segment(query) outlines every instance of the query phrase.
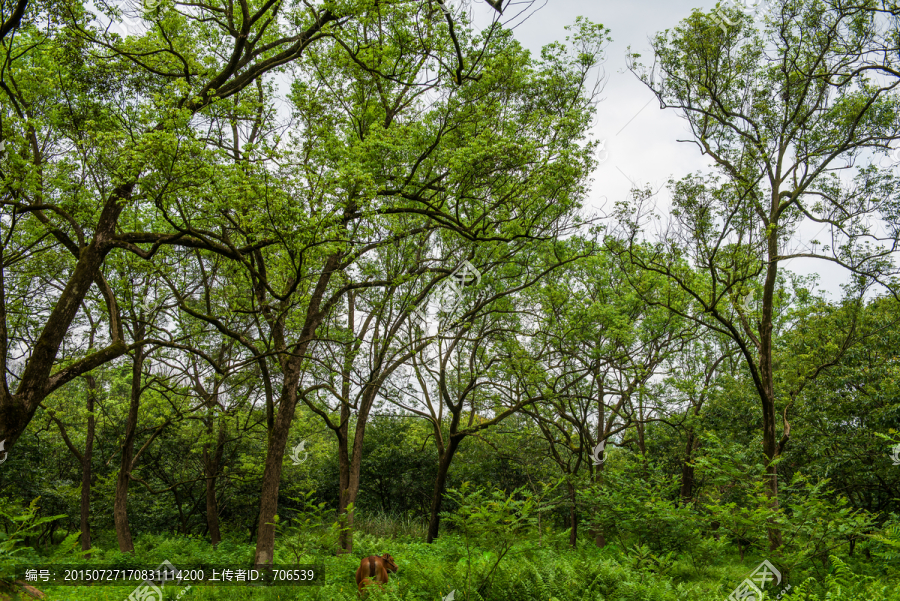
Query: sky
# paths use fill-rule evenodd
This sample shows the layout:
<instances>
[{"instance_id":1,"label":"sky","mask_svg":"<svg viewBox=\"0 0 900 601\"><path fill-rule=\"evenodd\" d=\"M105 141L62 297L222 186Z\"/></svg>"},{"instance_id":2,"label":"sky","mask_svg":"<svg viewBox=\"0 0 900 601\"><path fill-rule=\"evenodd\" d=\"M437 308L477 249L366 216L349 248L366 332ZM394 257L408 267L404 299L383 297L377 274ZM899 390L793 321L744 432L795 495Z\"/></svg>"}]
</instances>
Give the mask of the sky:
<instances>
[{"instance_id":1,"label":"sky","mask_svg":"<svg viewBox=\"0 0 900 601\"><path fill-rule=\"evenodd\" d=\"M626 54L630 51L642 54L644 64L652 64L651 38L658 32L674 28L696 8L709 12L717 6L714 0L639 0L632 2L557 0L537 0L530 18L513 20L516 39L536 55L544 45L556 40L563 41L567 33L564 27L573 24L579 14L610 29L611 42L605 48L605 62L602 67L605 82L592 134L597 140L606 140L604 147L609 155L599 153L597 158L602 161L594 172L588 208L601 213L610 209L615 201L628 198L633 181L642 188L649 184L654 191L660 190L655 199L661 207L668 206L670 197L665 185L670 177L677 179L698 171L710 171L713 163L691 142L677 142L693 139L687 123L675 108L661 109L653 93L626 67ZM840 284L848 280L846 271L827 262L808 259L795 259L781 265L794 272L805 275L817 273L821 276L817 288L835 300L841 296ZM469 3L476 24L486 24L495 12L481 0L461 0ZM501 21L505 22L516 14L516 4L505 7ZM804 237L817 235L818 230L802 231ZM519 3L520 11L526 0L511 0ZM753 7L753 0L746 2Z\"/></svg>"},{"instance_id":2,"label":"sky","mask_svg":"<svg viewBox=\"0 0 900 601\"><path fill-rule=\"evenodd\" d=\"M544 5L529 18L514 28L516 39L536 55L544 45L556 40L562 41L566 35L565 26L573 24L577 16L581 15L610 29L611 42L605 48L605 62L602 67L605 83L597 109L597 120L592 133L600 140L606 140L604 146L609 156L599 153L598 160L602 160L594 176L592 204L599 209L604 204L626 197L633 186L630 180L642 186L649 182L655 191L664 185L670 175L682 175L712 164L692 145L674 141L691 137L687 125L674 109L661 110L653 93L627 69L625 57L629 46L652 62L649 39L656 33L675 26L698 6L694 1L664 1L612 2L561 0L538 0L537 6ZM514 13L512 6L504 12Z\"/></svg>"}]
</instances>

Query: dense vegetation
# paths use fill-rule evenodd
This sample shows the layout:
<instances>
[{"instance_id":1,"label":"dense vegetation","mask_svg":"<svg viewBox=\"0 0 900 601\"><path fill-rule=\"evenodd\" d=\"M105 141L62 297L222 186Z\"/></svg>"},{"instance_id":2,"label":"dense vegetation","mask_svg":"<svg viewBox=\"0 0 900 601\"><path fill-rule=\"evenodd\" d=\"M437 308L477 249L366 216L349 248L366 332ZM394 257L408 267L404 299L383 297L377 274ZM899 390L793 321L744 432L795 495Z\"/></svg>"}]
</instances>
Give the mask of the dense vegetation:
<instances>
[{"instance_id":1,"label":"dense vegetation","mask_svg":"<svg viewBox=\"0 0 900 601\"><path fill-rule=\"evenodd\" d=\"M721 8L729 26L698 10L651 40L653 59L629 55L630 70L689 125L692 147L711 158L713 168L669 181L670 205L657 208L658 190L636 188L607 215L594 215L589 202L598 144L588 133L601 109L598 70L611 31L582 17L536 57L515 38L508 2L491 1L493 22L476 28L465 6L439 0L161 1L94 5L75 0L2 0L0 7L0 365L0 591L61 601L137 598L133 584L74 587L21 581L26 566L126 567L151 565L314 566L322 581L311 587L163 586L164 599L356 599L355 571L364 557L391 553L401 569L371 599L566 601L769 599L900 601L900 198L894 146L900 138L900 7L886 0L776 0L760 21L738 8ZM840 299L818 292L816 280L788 270L794 259L816 261L827 276L847 278Z\"/></svg>"}]
</instances>

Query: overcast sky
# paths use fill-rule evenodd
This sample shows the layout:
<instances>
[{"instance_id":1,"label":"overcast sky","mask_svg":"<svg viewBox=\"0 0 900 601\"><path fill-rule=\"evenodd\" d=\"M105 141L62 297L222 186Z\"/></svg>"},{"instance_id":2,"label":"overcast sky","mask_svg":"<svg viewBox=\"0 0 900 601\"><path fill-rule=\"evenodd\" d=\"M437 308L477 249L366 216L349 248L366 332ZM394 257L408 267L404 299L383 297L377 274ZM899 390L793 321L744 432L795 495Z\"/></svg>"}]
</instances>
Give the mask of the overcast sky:
<instances>
[{"instance_id":1,"label":"overcast sky","mask_svg":"<svg viewBox=\"0 0 900 601\"><path fill-rule=\"evenodd\" d=\"M582 15L609 28L613 41L606 46L604 63L605 85L598 108L594 135L604 142L609 155L598 167L593 188L593 201L598 208L606 199L610 202L625 197L632 186L629 178L641 186L651 182L655 191L673 174L680 176L712 164L693 145L674 141L691 137L686 124L674 109L661 110L652 92L627 69L625 58L628 48L645 56L652 63L649 40L655 33L673 27L690 14L692 8L701 7L695 0L681 1L641 0L637 2L612 2L561 0L538 0L537 5L542 7L515 28L516 37L526 47L537 54L544 45L556 40L562 41L566 35L565 26L573 24L577 16ZM504 11L510 15L513 11L511 7Z\"/></svg>"},{"instance_id":2,"label":"overcast sky","mask_svg":"<svg viewBox=\"0 0 900 601\"><path fill-rule=\"evenodd\" d=\"M525 20L518 19L514 31L518 40L536 55L545 44L556 40L563 41L566 35L565 26L573 24L579 14L610 29L611 42L606 46L604 70L606 81L597 110L597 121L593 133L598 140L604 140L608 156L595 171L589 205L599 212L605 204L608 210L615 201L627 198L632 185L629 178L641 187L650 184L653 190L660 190L656 200L662 206L668 206L670 197L664 186L669 177L679 179L692 172L711 169L712 161L701 154L696 144L676 141L693 138L687 124L674 108L662 110L651 91L627 69L625 57L629 49L643 55L645 64L653 64L649 39L658 32L674 28L696 8L709 11L715 7L715 0L639 0L632 2L557 0L537 0L537 6L544 5ZM840 284L848 280L846 271L827 262L803 259L784 263L789 270L804 274L817 273L821 275L818 288L836 298L841 294ZM476 0L470 4L477 24L496 13L481 0ZM516 12L513 6L504 10L504 22ZM804 232L808 237L818 232Z\"/></svg>"}]
</instances>

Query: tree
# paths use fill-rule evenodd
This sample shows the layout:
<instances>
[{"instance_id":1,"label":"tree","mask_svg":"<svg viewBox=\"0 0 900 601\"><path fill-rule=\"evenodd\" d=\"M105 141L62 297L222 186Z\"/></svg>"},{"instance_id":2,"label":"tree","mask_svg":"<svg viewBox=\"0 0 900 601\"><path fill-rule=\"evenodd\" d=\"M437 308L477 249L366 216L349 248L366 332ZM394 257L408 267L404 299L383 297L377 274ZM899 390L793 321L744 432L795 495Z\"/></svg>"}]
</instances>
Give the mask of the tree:
<instances>
[{"instance_id":1,"label":"tree","mask_svg":"<svg viewBox=\"0 0 900 601\"><path fill-rule=\"evenodd\" d=\"M540 325L529 349L533 357L548 367L541 381L545 403L524 409L543 432L552 459L566 476L570 508L569 521L571 546L577 545L579 519L577 497L580 471L587 471L591 480L601 483L607 450L613 445L626 446L636 443L642 455L646 452L643 430L644 424L660 418L657 408L645 406L643 390L668 359L692 334L677 317L662 309L647 305L641 295L632 290L634 281L623 273L613 257L603 251L574 263L530 293ZM658 295L666 295L666 281L645 273L640 285ZM593 534L597 546L606 545L603 533L596 530ZM595 448L602 456L599 465L594 458Z\"/></svg>"},{"instance_id":2,"label":"tree","mask_svg":"<svg viewBox=\"0 0 900 601\"><path fill-rule=\"evenodd\" d=\"M321 363L318 387L327 392L325 403L309 392L300 393L305 404L320 417L337 438L340 481L338 515L342 522L340 545L345 552L352 552L353 513L349 508L356 503L359 491L363 449L366 427L386 380L412 356L426 345L428 341L414 340L405 345L399 333L411 315L395 286L347 294L347 314L338 316L347 320L346 326L331 323L322 328L321 339L313 350L315 363ZM399 260L394 256L381 263L385 273L398 279L415 267ZM337 343L333 352L329 348L329 339ZM328 396L337 402L337 407L327 401ZM338 415L337 423L331 418Z\"/></svg>"},{"instance_id":3,"label":"tree","mask_svg":"<svg viewBox=\"0 0 900 601\"><path fill-rule=\"evenodd\" d=\"M5 225L4 256L22 255L14 263L17 274L32 270L58 243L65 253L65 285L58 295L38 293L29 298L33 315L47 316L31 326L37 334L12 391L8 381L9 352L18 343L9 336L10 307L4 301L0 307L0 363L5 377L0 395L0 437L11 450L43 400L51 392L100 365L141 346L145 341L126 342L119 305L102 272L103 261L117 248L149 260L163 244L208 247L204 237L193 237L190 232L120 231L122 211L154 197L159 202L166 192L165 167L195 169L196 165L180 164L178 113L189 121L222 100L231 97L270 72L297 59L308 46L336 25L340 17L319 6L297 8L294 15L301 24L291 35L276 37L274 30L284 6L267 4L254 11L244 3L244 21L219 24L216 7L200 6L190 14L163 8L152 17L152 27L145 35L126 39L96 30L80 3L62 4L66 36L47 37L36 23L18 23L22 17L13 15L17 34L3 41L9 77L22 82L18 87L2 86L0 100L7 115L3 140L8 154L0 195ZM90 288L96 285L105 300L109 333L104 345L74 363L62 365L57 358L61 344L70 335L73 322ZM218 55L209 40L219 41L225 31L235 40L230 56ZM48 87L24 75L39 66L58 79ZM148 110L142 115L129 109L136 102ZM68 105L64 113L48 111L49 106ZM186 29L197 33L193 37L177 33ZM105 101L118 96L122 103ZM151 243L150 251L138 246ZM0 33L9 32L5 23Z\"/></svg>"},{"instance_id":4,"label":"tree","mask_svg":"<svg viewBox=\"0 0 900 601\"><path fill-rule=\"evenodd\" d=\"M645 216L643 192L633 206L619 211L620 237L609 247L635 266L664 275L693 299L693 305L680 314L734 341L750 370L763 415L763 450L768 461L769 497L777 506L777 463L790 437L788 390L776 388L773 337L781 264L795 258L811 258L840 266L853 274L857 298L875 283L890 287L898 269L893 261L899 232L895 223L897 181L873 165L859 169L848 185L831 172L850 168L861 151L885 149L886 142L900 137L898 102L892 85L879 85L861 72L849 78L858 57L871 49L876 35L871 15L833 12L816 0L779 2L763 35L752 28L750 16L732 11L740 26L723 32L697 11L671 34L657 34L652 45L659 62L661 82L655 83L650 69L636 61L632 67L665 105L681 110L691 127L695 144L712 158L724 179L693 177L670 183L674 198L670 226L645 248L638 243ZM804 222L828 230L833 243L824 245L800 234ZM803 374L808 380L837 359L833 354ZM769 532L772 548L780 545L780 535L774 527ZM752 291L759 307L745 305ZM873 215L888 221L884 226L871 222ZM837 347L845 350L852 341L844 339ZM780 438L777 433L778 417L784 426Z\"/></svg>"},{"instance_id":5,"label":"tree","mask_svg":"<svg viewBox=\"0 0 900 601\"><path fill-rule=\"evenodd\" d=\"M833 346L845 336L848 328L855 326L860 343L849 348L838 364L826 371L806 386L796 400L796 424L794 430L801 444L792 445L783 462L785 470L791 473L799 471L810 477L828 478L839 495L848 499L853 507L875 513L891 511L893 501L900 493L900 474L890 460L890 447L876 433L889 434L891 429L896 430L900 398L898 371L898 323L900 307L891 296L883 296L866 302L854 324L854 316L858 309L851 304L827 304L811 295L796 312L797 327L780 341L779 350L786 364L782 377L791 380L818 356L833 354ZM851 540L851 554L855 541Z\"/></svg>"}]
</instances>

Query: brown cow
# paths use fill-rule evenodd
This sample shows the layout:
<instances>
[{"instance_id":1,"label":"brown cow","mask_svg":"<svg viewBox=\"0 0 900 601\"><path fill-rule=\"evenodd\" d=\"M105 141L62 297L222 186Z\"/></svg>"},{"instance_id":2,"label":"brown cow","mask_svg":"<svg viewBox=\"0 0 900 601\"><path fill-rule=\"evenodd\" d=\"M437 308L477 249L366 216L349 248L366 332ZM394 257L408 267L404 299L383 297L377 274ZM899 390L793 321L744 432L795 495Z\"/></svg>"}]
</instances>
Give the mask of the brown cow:
<instances>
[{"instance_id":1,"label":"brown cow","mask_svg":"<svg viewBox=\"0 0 900 601\"><path fill-rule=\"evenodd\" d=\"M356 572L356 580L358 587L359 594L362 595L365 587L372 584L370 578L374 578L375 582L381 587L388 582L388 572L396 573L398 569L394 559L387 553L382 556L370 556L362 559L360 566Z\"/></svg>"}]
</instances>

